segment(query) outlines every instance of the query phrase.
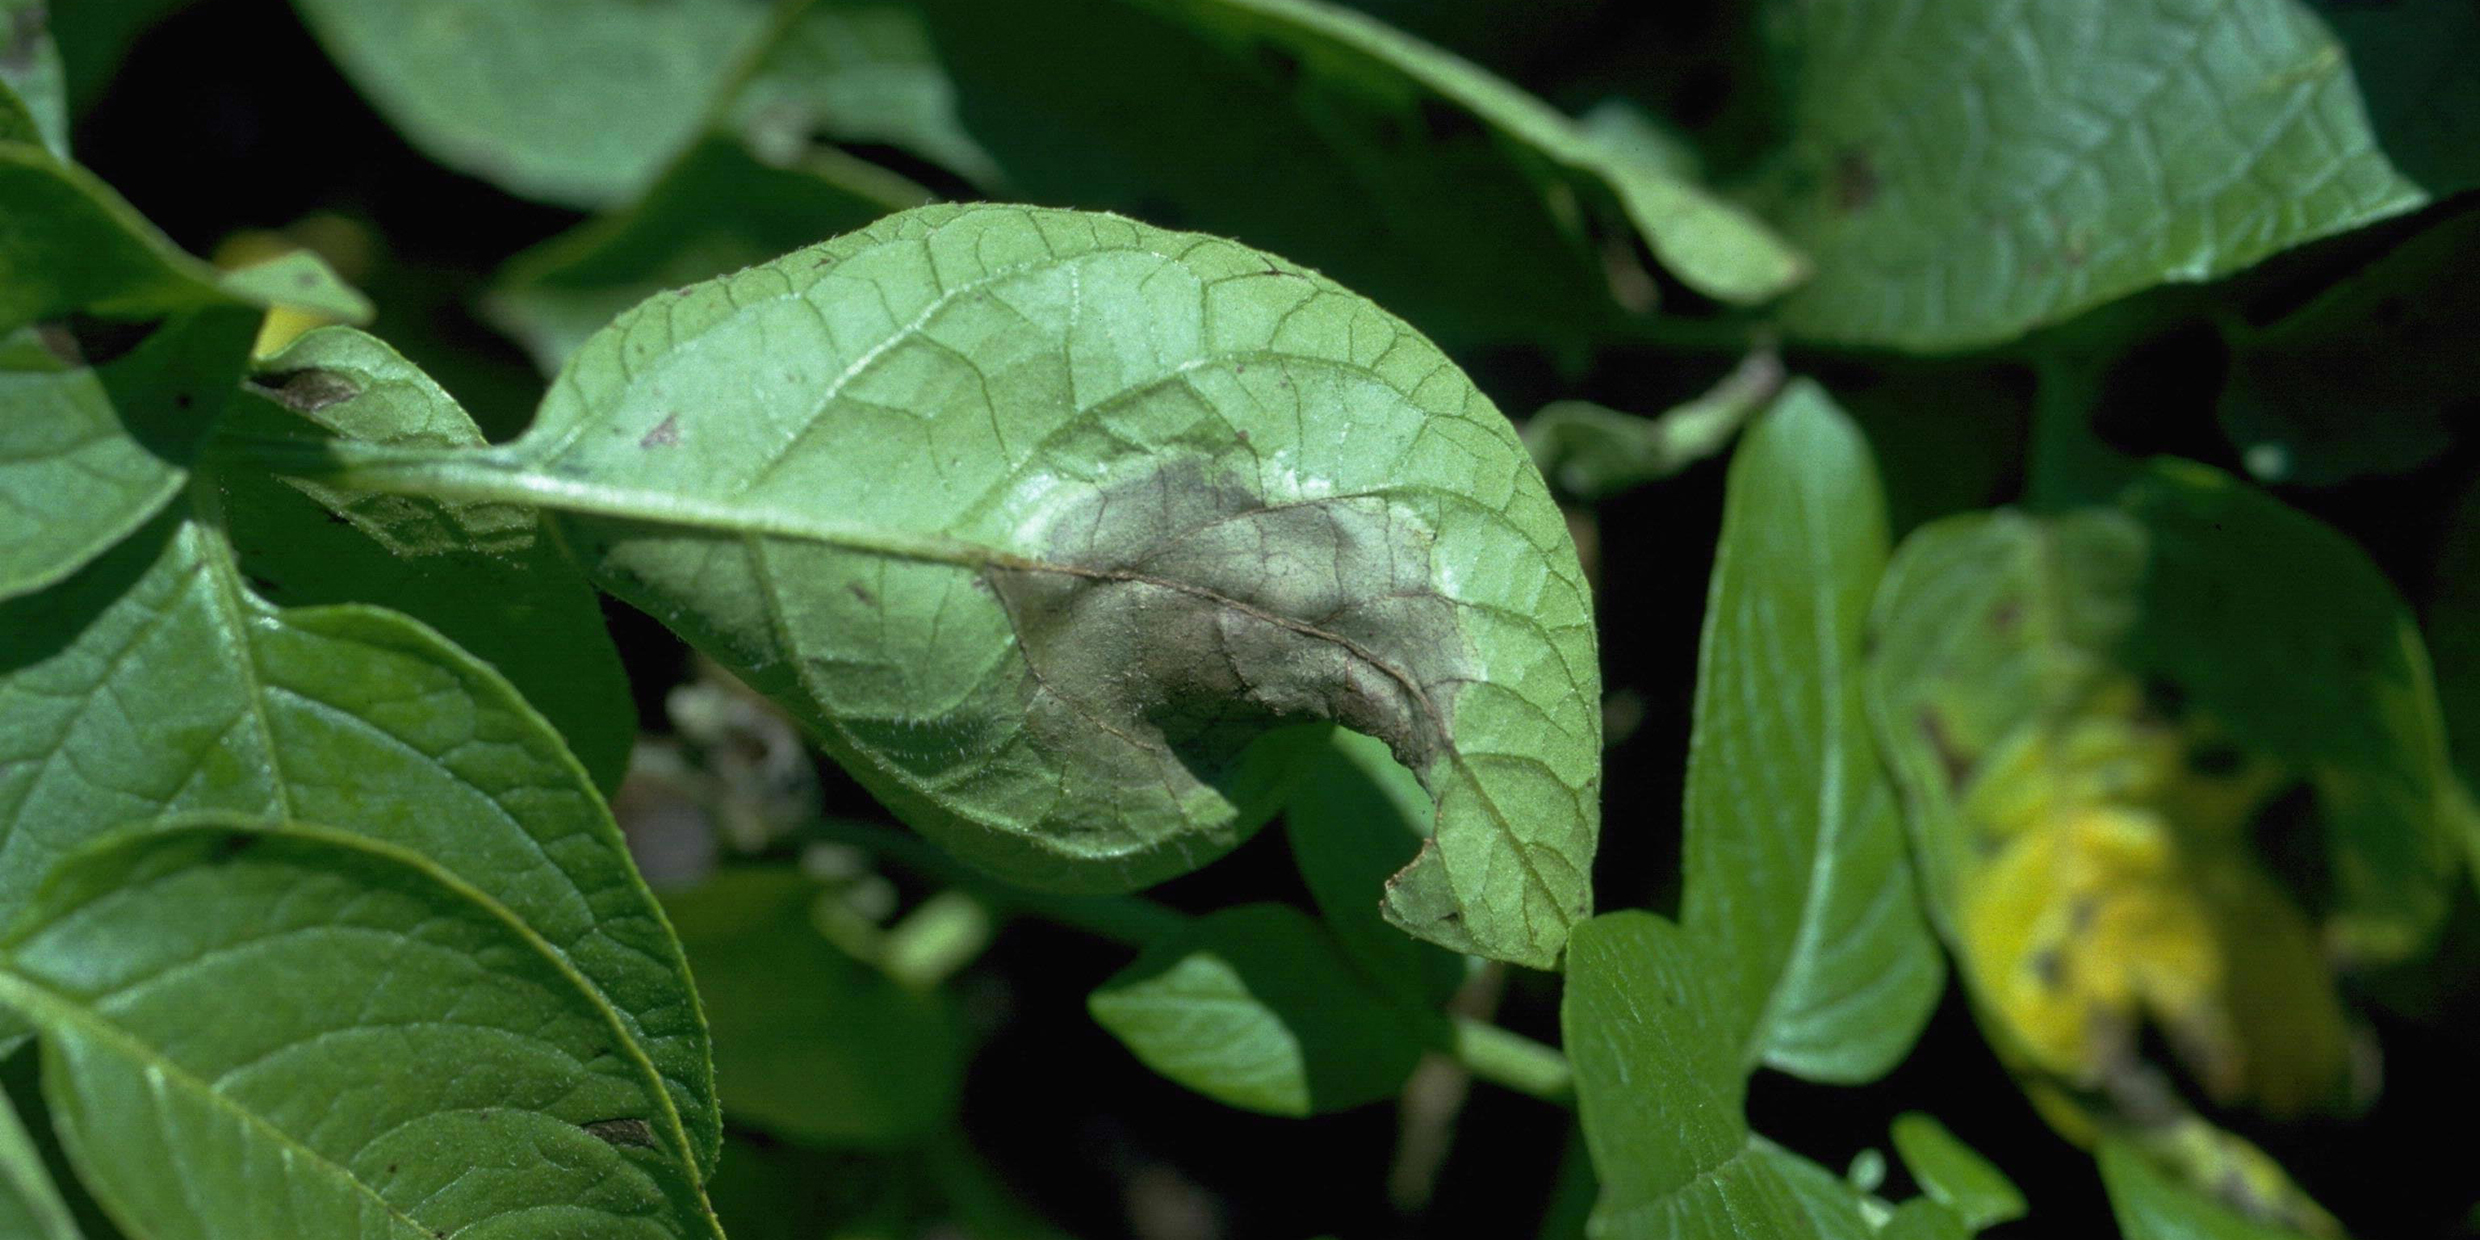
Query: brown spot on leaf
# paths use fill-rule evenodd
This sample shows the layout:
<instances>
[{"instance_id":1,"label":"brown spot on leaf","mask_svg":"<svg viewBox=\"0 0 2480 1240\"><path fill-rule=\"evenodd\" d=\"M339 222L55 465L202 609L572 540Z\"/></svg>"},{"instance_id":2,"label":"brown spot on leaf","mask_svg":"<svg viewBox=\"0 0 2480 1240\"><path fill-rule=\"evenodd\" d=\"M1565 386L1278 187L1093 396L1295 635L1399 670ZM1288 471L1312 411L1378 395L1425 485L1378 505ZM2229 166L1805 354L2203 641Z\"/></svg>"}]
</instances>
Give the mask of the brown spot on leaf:
<instances>
[{"instance_id":1,"label":"brown spot on leaf","mask_svg":"<svg viewBox=\"0 0 2480 1240\"><path fill-rule=\"evenodd\" d=\"M267 373L255 377L250 381L252 386L271 399L297 412L308 414L361 395L360 386L349 377L335 371L307 368L301 370Z\"/></svg>"},{"instance_id":2,"label":"brown spot on leaf","mask_svg":"<svg viewBox=\"0 0 2480 1240\"><path fill-rule=\"evenodd\" d=\"M639 439L639 448L646 449L674 446L680 442L677 413L671 413Z\"/></svg>"},{"instance_id":3,"label":"brown spot on leaf","mask_svg":"<svg viewBox=\"0 0 2480 1240\"><path fill-rule=\"evenodd\" d=\"M631 1148L656 1148L657 1144L650 1124L640 1118L615 1118L588 1122L579 1126L584 1132L616 1147Z\"/></svg>"}]
</instances>

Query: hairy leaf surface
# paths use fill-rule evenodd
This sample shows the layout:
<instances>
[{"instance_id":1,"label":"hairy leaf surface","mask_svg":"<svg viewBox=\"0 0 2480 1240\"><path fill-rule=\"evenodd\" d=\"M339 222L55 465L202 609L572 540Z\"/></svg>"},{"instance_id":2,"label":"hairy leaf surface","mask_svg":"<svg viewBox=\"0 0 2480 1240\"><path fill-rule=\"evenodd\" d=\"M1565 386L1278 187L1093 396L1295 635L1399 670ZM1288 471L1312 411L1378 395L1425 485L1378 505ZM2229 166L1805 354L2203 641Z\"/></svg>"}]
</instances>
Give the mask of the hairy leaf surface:
<instances>
[{"instance_id":1,"label":"hairy leaf surface","mask_svg":"<svg viewBox=\"0 0 2480 1240\"><path fill-rule=\"evenodd\" d=\"M669 1084L702 1158L711 1157L717 1135L705 1038L677 948L594 786L546 723L498 676L414 620L358 604L280 610L249 594L221 540L200 523L166 517L56 588L0 605L0 629L13 639L0 661L0 909L22 908L61 860L113 825L195 810L324 820L430 857L514 912L617 1010Z\"/></svg>"},{"instance_id":2,"label":"hairy leaf surface","mask_svg":"<svg viewBox=\"0 0 2480 1240\"><path fill-rule=\"evenodd\" d=\"M1840 342L1932 351L1990 344L2162 281L2206 281L2293 246L2413 209L2480 180L2480 88L2460 66L2480 47L2480 14L2467 4L2332 7L2331 22L2303 0L2229 0L2223 3L2085 0L2014 5L1938 0L1892 8L1863 0L1788 4L1798 61L1791 144L1774 185L1777 223L1816 260L1818 276L1784 304L1785 323L1799 333Z\"/></svg>"},{"instance_id":3,"label":"hairy leaf surface","mask_svg":"<svg viewBox=\"0 0 2480 1240\"><path fill-rule=\"evenodd\" d=\"M1920 909L1894 788L1879 764L1865 709L1861 654L1868 608L1889 551L1884 504L1866 442L1821 390L1798 382L1752 428L1735 455L1704 627L1686 795L1684 926L1706 941L1731 944L1718 994L1750 1065L1762 1062L1807 1078L1850 1082L1871 1079L1898 1063L1925 1023L1945 984L1942 957Z\"/></svg>"},{"instance_id":4,"label":"hairy leaf surface","mask_svg":"<svg viewBox=\"0 0 2480 1240\"><path fill-rule=\"evenodd\" d=\"M594 337L562 373L531 432L505 450L450 456L348 459L341 483L533 500L565 511L568 536L604 587L648 610L795 711L885 804L957 853L1018 881L1068 890L1128 889L1190 870L1232 847L1271 812L1277 774L1248 751L1270 727L1323 717L1386 741L1438 803L1433 841L1389 889L1390 916L1446 945L1547 968L1590 899L1586 880L1598 821L1599 696L1589 601L1563 521L1507 423L1437 349L1407 326L1329 281L1240 245L1092 214L983 206L923 208L740 274L650 301Z\"/></svg>"},{"instance_id":5,"label":"hairy leaf surface","mask_svg":"<svg viewBox=\"0 0 2480 1240\"><path fill-rule=\"evenodd\" d=\"M415 854L343 831L222 819L125 834L96 844L60 870L0 943L0 1000L41 1029L47 1101L71 1156L100 1199L140 1234L170 1240L239 1236L502 1237L720 1237L701 1199L696 1156L661 1075L640 1051L624 1017L509 909Z\"/></svg>"}]
</instances>

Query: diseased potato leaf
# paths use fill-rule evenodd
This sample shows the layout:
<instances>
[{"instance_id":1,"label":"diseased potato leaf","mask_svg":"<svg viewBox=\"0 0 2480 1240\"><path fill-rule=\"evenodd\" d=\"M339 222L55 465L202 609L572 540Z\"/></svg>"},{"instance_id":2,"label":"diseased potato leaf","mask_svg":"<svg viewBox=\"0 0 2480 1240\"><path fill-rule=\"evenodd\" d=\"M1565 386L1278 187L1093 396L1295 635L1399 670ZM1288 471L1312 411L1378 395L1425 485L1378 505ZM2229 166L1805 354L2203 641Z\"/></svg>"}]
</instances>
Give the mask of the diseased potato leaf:
<instances>
[{"instance_id":1,"label":"diseased potato leaf","mask_svg":"<svg viewBox=\"0 0 2480 1240\"><path fill-rule=\"evenodd\" d=\"M340 451L325 467L341 485L516 499L562 510L567 538L605 588L648 610L794 711L882 802L960 855L1018 881L1067 890L1125 890L1187 871L1231 848L1271 812L1278 773L1247 755L1270 727L1324 717L1386 741L1438 803L1432 842L1389 888L1389 915L1412 932L1462 950L1550 968L1572 922L1585 914L1598 811L1600 698L1589 601L1564 523L1509 425L1448 359L1409 327L1326 279L1234 243L1073 212L982 206L923 208L745 272L650 301L601 332L570 361L528 434L507 448L459 455Z\"/></svg>"}]
</instances>

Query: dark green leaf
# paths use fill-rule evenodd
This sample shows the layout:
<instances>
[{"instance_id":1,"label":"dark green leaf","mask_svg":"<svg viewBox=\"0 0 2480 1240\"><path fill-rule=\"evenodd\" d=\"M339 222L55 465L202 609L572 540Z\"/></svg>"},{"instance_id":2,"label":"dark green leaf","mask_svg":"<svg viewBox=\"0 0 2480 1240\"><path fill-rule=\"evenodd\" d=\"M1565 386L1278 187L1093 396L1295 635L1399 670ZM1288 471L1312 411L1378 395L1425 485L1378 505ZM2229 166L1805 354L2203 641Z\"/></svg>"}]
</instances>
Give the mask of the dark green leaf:
<instances>
[{"instance_id":1,"label":"dark green leaf","mask_svg":"<svg viewBox=\"0 0 2480 1240\"><path fill-rule=\"evenodd\" d=\"M2416 949L2443 918L2468 812L2451 770L2433 676L2419 632L2399 594L2360 548L2338 532L2241 483L2199 466L2171 465L2150 470L2121 501L2148 530L2151 560L2129 658L2137 668L2169 680L2226 724L2234 741L2298 766L2316 789L2336 907L2328 924L2334 943L2368 958L2397 958Z\"/></svg>"},{"instance_id":2,"label":"dark green leaf","mask_svg":"<svg viewBox=\"0 0 2480 1240\"><path fill-rule=\"evenodd\" d=\"M1966 1228L1975 1231L2024 1216L2027 1207L2022 1193L2007 1176L1928 1114L1911 1112L1898 1116L1892 1126L1892 1143L1914 1178L1931 1200L1953 1211Z\"/></svg>"},{"instance_id":3,"label":"dark green leaf","mask_svg":"<svg viewBox=\"0 0 2480 1240\"><path fill-rule=\"evenodd\" d=\"M237 383L256 324L253 315L235 308L220 307L181 315L155 326L78 319L27 328L0 340L0 601L60 582L160 512L188 481L189 468Z\"/></svg>"},{"instance_id":4,"label":"dark green leaf","mask_svg":"<svg viewBox=\"0 0 2480 1240\"><path fill-rule=\"evenodd\" d=\"M1594 141L1548 105L1476 67L1345 8L1302 0L1032 0L995 7L975 0L924 0L972 135L997 161L1012 192L1036 200L1124 210L1150 220L1226 233L1316 265L1444 337L1570 341L1617 324L1610 265L1633 266L1633 237L1640 232L1661 264L1698 292L1733 304L1765 300L1801 278L1805 265L1748 214L1661 168ZM1650 299L1650 280L1634 270L1631 299Z\"/></svg>"},{"instance_id":5,"label":"dark green leaf","mask_svg":"<svg viewBox=\"0 0 2480 1240\"><path fill-rule=\"evenodd\" d=\"M612 1005L668 1082L702 1158L711 1157L718 1134L705 1039L676 943L634 870L608 809L553 730L499 677L418 622L361 604L279 610L249 594L223 541L203 524L166 517L55 588L0 605L0 757L0 909L22 908L61 859L112 825L193 810L321 819L430 857L514 911Z\"/></svg>"},{"instance_id":6,"label":"dark green leaf","mask_svg":"<svg viewBox=\"0 0 2480 1240\"><path fill-rule=\"evenodd\" d=\"M1254 904L1221 910L1154 944L1089 998L1092 1016L1157 1073L1230 1105L1277 1115L1304 1116L1363 1105L1398 1093L1429 1042L1413 1016L1357 971L1321 925L1287 905Z\"/></svg>"},{"instance_id":7,"label":"dark green leaf","mask_svg":"<svg viewBox=\"0 0 2480 1240\"><path fill-rule=\"evenodd\" d=\"M818 156L799 166L778 167L758 160L731 139L711 138L696 143L635 202L521 254L503 271L487 304L493 319L526 347L546 372L556 372L580 344L622 312L655 294L758 263L927 199L927 194L885 173L851 177L857 161Z\"/></svg>"},{"instance_id":8,"label":"dark green leaf","mask_svg":"<svg viewBox=\"0 0 2480 1240\"><path fill-rule=\"evenodd\" d=\"M726 870L693 890L666 896L664 904L691 962L712 1033L718 1085L726 1112L734 1120L800 1142L831 1147L881 1147L914 1143L951 1119L963 1067L963 1039L954 1014L935 996L913 994L836 947L820 934L811 914L824 889L816 881L788 869Z\"/></svg>"},{"instance_id":9,"label":"dark green leaf","mask_svg":"<svg viewBox=\"0 0 2480 1240\"><path fill-rule=\"evenodd\" d=\"M1879 764L1864 704L1861 656L1868 606L1889 553L1884 504L1866 442L1820 389L1801 380L1751 430L1736 452L1705 620L1688 773L1683 924L1703 941L1730 945L1716 995L1750 1066L1761 1062L1814 1080L1871 1080L1899 1062L1934 1008L1944 983L1942 957L1921 913L1894 791Z\"/></svg>"},{"instance_id":10,"label":"dark green leaf","mask_svg":"<svg viewBox=\"0 0 2480 1240\"><path fill-rule=\"evenodd\" d=\"M491 0L294 0L305 21L371 104L433 158L520 194L566 205L593 206L620 201L641 190L701 126L731 66L766 29L767 6L755 0Z\"/></svg>"},{"instance_id":11,"label":"dark green leaf","mask_svg":"<svg viewBox=\"0 0 2480 1240\"><path fill-rule=\"evenodd\" d=\"M623 670L590 585L561 551L539 512L520 506L341 493L309 483L296 487L253 472L233 471L226 480L225 519L245 572L258 591L291 606L366 602L413 616L500 672L554 725L603 791L616 789L637 730ZM234 431L287 434L308 423L347 440L393 445L453 448L481 446L484 437L453 398L386 345L358 331L338 327L313 331L261 363L250 390L265 400L244 400L229 418Z\"/></svg>"},{"instance_id":12,"label":"dark green leaf","mask_svg":"<svg viewBox=\"0 0 2480 1240\"><path fill-rule=\"evenodd\" d=\"M1801 334L1839 342L1935 351L1994 343L2162 281L2206 281L2302 243L2407 211L2480 180L2480 93L2465 70L2480 41L2480 14L2466 3L2400 5L2358 16L2334 5L2340 35L2301 0L2242 0L2205 7L2063 0L2019 7L1968 0L1940 0L1891 12L1867 0L1825 0L1787 7L1797 63L1792 142L1772 187L1777 222L1816 261L1818 277L1785 302L1785 324Z\"/></svg>"},{"instance_id":13,"label":"dark green leaf","mask_svg":"<svg viewBox=\"0 0 2480 1240\"><path fill-rule=\"evenodd\" d=\"M79 1240L82 1234L52 1179L51 1173L6 1096L0 1096L0 1235L27 1240Z\"/></svg>"},{"instance_id":14,"label":"dark green leaf","mask_svg":"<svg viewBox=\"0 0 2480 1240\"><path fill-rule=\"evenodd\" d=\"M83 1178L135 1232L162 1240L208 1240L236 1236L503 1236L565 1234L646 1238L720 1235L704 1208L693 1146L662 1077L640 1051L625 1017L580 978L567 953L531 933L512 911L411 852L326 828L213 819L108 838L68 862L16 922L0 951L0 999L42 1030L47 1101Z\"/></svg>"},{"instance_id":15,"label":"dark green leaf","mask_svg":"<svg viewBox=\"0 0 2480 1240\"><path fill-rule=\"evenodd\" d=\"M1434 807L1414 776L1396 761L1382 741L1330 728L1302 760L1284 813L1287 837L1303 879L1335 940L1360 971L1415 1009L1433 1008L1447 999L1464 979L1462 961L1433 945L1410 937L1385 920L1381 903L1386 879L1411 863L1434 816Z\"/></svg>"},{"instance_id":16,"label":"dark green leaf","mask_svg":"<svg viewBox=\"0 0 2480 1240\"><path fill-rule=\"evenodd\" d=\"M1324 717L1387 741L1439 804L1432 842L1389 888L1390 917L1446 946L1547 968L1589 901L1587 878L1598 822L1599 690L1589 601L1563 520L1504 418L1436 348L1400 321L1325 279L1243 246L1090 214L983 206L923 208L744 273L652 300L596 336L569 363L528 436L501 451L448 455L364 454L327 467L340 484L511 499L565 509L568 538L603 586L660 618L799 715L883 803L955 852L1016 881L1063 890L1125 890L1193 869L1232 847L1270 814L1279 774L1247 759L1252 741L1276 725Z\"/></svg>"}]
</instances>

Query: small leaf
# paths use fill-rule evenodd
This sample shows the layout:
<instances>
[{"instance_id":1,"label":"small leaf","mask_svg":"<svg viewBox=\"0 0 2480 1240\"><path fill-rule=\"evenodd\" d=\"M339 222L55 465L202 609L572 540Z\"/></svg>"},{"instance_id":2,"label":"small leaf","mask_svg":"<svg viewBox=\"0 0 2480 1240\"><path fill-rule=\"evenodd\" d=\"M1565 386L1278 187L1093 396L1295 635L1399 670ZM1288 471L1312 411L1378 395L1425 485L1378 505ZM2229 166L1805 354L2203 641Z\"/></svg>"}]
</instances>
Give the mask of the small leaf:
<instances>
[{"instance_id":1,"label":"small leaf","mask_svg":"<svg viewBox=\"0 0 2480 1240\"><path fill-rule=\"evenodd\" d=\"M2295 1240L2303 1233L2249 1219L2179 1183L2126 1141L2110 1140L2102 1143L2097 1153L2102 1176L2123 1240Z\"/></svg>"},{"instance_id":2,"label":"small leaf","mask_svg":"<svg viewBox=\"0 0 2480 1240\"><path fill-rule=\"evenodd\" d=\"M1575 1067L1579 1112L1603 1191L1587 1231L1596 1240L1692 1236L1761 1240L1805 1234L1816 1183L1797 1188L1782 1164L1789 1156L1749 1132L1743 1109L1746 1080L1737 1031L1721 1006L1713 955L1679 928L1650 914L1630 911L1605 915L1578 926L1571 943L1562 1013L1563 1039Z\"/></svg>"},{"instance_id":3,"label":"small leaf","mask_svg":"<svg viewBox=\"0 0 2480 1240\"><path fill-rule=\"evenodd\" d=\"M1563 494L1583 501L1599 501L1640 485L1670 477L1726 449L1745 424L1773 403L1785 380L1780 360L1764 352L1752 354L1707 393L1647 418L1579 400L1557 400L1539 409L1522 427L1523 439L1537 464Z\"/></svg>"},{"instance_id":4,"label":"small leaf","mask_svg":"<svg viewBox=\"0 0 2480 1240\"><path fill-rule=\"evenodd\" d=\"M571 206L598 206L626 199L649 183L667 158L694 137L730 67L766 29L765 6L737 0L695 0L658 4L617 0L294 0L304 20L364 96L415 144L439 161L524 196Z\"/></svg>"},{"instance_id":5,"label":"small leaf","mask_svg":"<svg viewBox=\"0 0 2480 1240\"><path fill-rule=\"evenodd\" d=\"M853 170L851 162L778 167L758 160L733 141L709 137L688 148L645 192L626 206L517 255L500 274L485 306L495 323L519 340L548 374L558 370L577 347L621 313L658 292L747 267L927 199L927 193L884 173L868 179L835 175Z\"/></svg>"},{"instance_id":6,"label":"small leaf","mask_svg":"<svg viewBox=\"0 0 2480 1240\"><path fill-rule=\"evenodd\" d=\"M1286 835L1302 876L1330 932L1359 971L1415 1009L1431 1009L1444 1002L1464 980L1462 961L1434 945L1414 938L1387 922L1381 907L1385 880L1414 859L1435 809L1415 777L1395 760L1382 741L1337 729L1328 729L1301 762L1285 811Z\"/></svg>"},{"instance_id":7,"label":"small leaf","mask_svg":"<svg viewBox=\"0 0 2480 1240\"><path fill-rule=\"evenodd\" d=\"M1892 1126L1892 1143L1914 1178L1933 1201L1955 1212L1967 1229L1975 1231L2025 1216L2027 1207L2023 1195L2010 1179L1931 1116L1915 1111L1898 1116Z\"/></svg>"},{"instance_id":8,"label":"small leaf","mask_svg":"<svg viewBox=\"0 0 2480 1240\"><path fill-rule=\"evenodd\" d=\"M324 466L341 485L510 499L561 509L567 538L604 588L652 613L793 711L884 804L955 853L1016 881L1061 890L1127 890L1193 869L1234 846L1270 814L1281 777L1250 749L1272 727L1324 717L1387 741L1439 805L1432 841L1390 889L1390 917L1453 948L1547 968L1590 899L1587 878L1598 823L1599 689L1589 600L1563 520L1503 417L1433 345L1359 296L1246 246L1075 212L977 205L922 208L743 273L650 301L597 335L572 359L523 440L487 453L339 455Z\"/></svg>"},{"instance_id":9,"label":"small leaf","mask_svg":"<svg viewBox=\"0 0 2480 1240\"><path fill-rule=\"evenodd\" d=\"M234 297L253 304L305 311L327 319L367 325L375 310L367 297L349 285L313 251L297 249L266 261L226 273L219 279L219 286Z\"/></svg>"},{"instance_id":10,"label":"small leaf","mask_svg":"<svg viewBox=\"0 0 2480 1240\"><path fill-rule=\"evenodd\" d=\"M1688 773L1683 924L1704 941L1730 945L1718 999L1740 1036L1745 1064L1765 1063L1810 1079L1856 1082L1879 1076L1901 1060L1944 990L1943 963L1916 896L1895 794L1877 759L1865 709L1861 657L1868 606L1889 553L1884 504L1866 442L1818 387L1796 382L1750 431L1735 455L1704 627Z\"/></svg>"},{"instance_id":11,"label":"small leaf","mask_svg":"<svg viewBox=\"0 0 2480 1240\"><path fill-rule=\"evenodd\" d=\"M936 997L913 994L832 945L816 928L810 912L824 890L816 881L787 868L723 871L696 888L665 897L665 907L690 959L714 1042L716 1074L725 1111L732 1119L802 1143L831 1147L883 1147L913 1143L950 1121L963 1069L963 1037L954 1014Z\"/></svg>"},{"instance_id":12,"label":"small leaf","mask_svg":"<svg viewBox=\"0 0 2480 1240\"><path fill-rule=\"evenodd\" d=\"M627 680L591 585L560 549L544 516L521 506L340 493L312 484L289 484L249 470L225 475L225 525L253 587L293 607L365 602L413 616L500 672L560 733L603 791L616 789L638 728ZM315 330L261 363L244 399L227 417L231 433L294 434L309 424L347 440L401 446L480 447L484 436L453 398L388 346L358 331L340 327Z\"/></svg>"},{"instance_id":13,"label":"small leaf","mask_svg":"<svg viewBox=\"0 0 2480 1240\"><path fill-rule=\"evenodd\" d=\"M25 1240L81 1240L81 1232L54 1183L49 1170L9 1100L0 1095L0 1234Z\"/></svg>"},{"instance_id":14,"label":"small leaf","mask_svg":"<svg viewBox=\"0 0 2480 1240\"><path fill-rule=\"evenodd\" d=\"M718 1139L706 1040L676 943L635 871L607 808L553 731L501 678L423 626L399 614L361 605L276 609L248 593L223 542L200 524L167 516L56 588L0 605L0 802L0 911L24 907L51 869L112 824L208 809L262 817L314 817L430 857L517 914L613 1005L669 1083L704 1158Z\"/></svg>"},{"instance_id":15,"label":"small leaf","mask_svg":"<svg viewBox=\"0 0 2480 1240\"><path fill-rule=\"evenodd\" d=\"M2464 70L2480 19L2469 4L2402 5L2356 15L2335 4L2331 22L2301 0L2244 0L2198 9L2077 0L2025 6L1941 2L1890 14L1868 0L1823 0L1789 9L1797 59L1790 143L1772 187L1773 219L1816 260L1818 276L1784 303L1785 326L1815 339L1929 351L1991 344L2164 281L2208 281L2290 247L2414 209L2480 180L2480 95Z\"/></svg>"},{"instance_id":16,"label":"small leaf","mask_svg":"<svg viewBox=\"0 0 2480 1240\"><path fill-rule=\"evenodd\" d=\"M703 1205L695 1156L664 1083L615 1013L556 949L487 897L415 855L362 837L293 823L276 829L227 818L120 835L79 854L20 916L0 952L0 1000L42 1029L49 1108L84 1179L133 1231L167 1240L254 1235L386 1236L407 1240L555 1232L653 1238L720 1235Z\"/></svg>"},{"instance_id":17,"label":"small leaf","mask_svg":"<svg viewBox=\"0 0 2480 1240\"><path fill-rule=\"evenodd\" d=\"M1092 994L1088 1007L1096 1019L1154 1071L1229 1105L1276 1115L1303 1116L1362 1106L1397 1094L1431 1041L1410 1013L1356 971L1320 925L1286 905L1252 904L1217 911L1145 949L1138 959Z\"/></svg>"},{"instance_id":18,"label":"small leaf","mask_svg":"<svg viewBox=\"0 0 2480 1240\"><path fill-rule=\"evenodd\" d=\"M1650 280L1633 266L1639 234L1662 265L1700 294L1737 305L1769 299L1804 275L1804 262L1750 214L1661 167L1597 141L1541 100L1459 58L1340 5L1287 0L1028 0L997 7L970 0L924 0L968 129L997 162L1015 196L1116 208L1151 219L1240 237L1318 266L1444 338L1572 341L1623 321L1610 270L1623 266L1651 297Z\"/></svg>"},{"instance_id":19,"label":"small leaf","mask_svg":"<svg viewBox=\"0 0 2480 1240\"><path fill-rule=\"evenodd\" d=\"M1926 1199L1914 1199L1897 1206L1877 1235L1883 1240L1968 1240L1975 1230L1943 1203Z\"/></svg>"},{"instance_id":20,"label":"small leaf","mask_svg":"<svg viewBox=\"0 0 2480 1240\"><path fill-rule=\"evenodd\" d=\"M44 588L72 574L153 518L187 483L190 466L239 379L255 317L237 309L217 308L183 315L154 326L75 319L22 330L0 342L0 598L1 601Z\"/></svg>"},{"instance_id":21,"label":"small leaf","mask_svg":"<svg viewBox=\"0 0 2480 1240\"><path fill-rule=\"evenodd\" d=\"M788 21L782 15L764 50L729 88L726 124L761 162L787 167L818 151L822 140L896 148L948 170L977 185L993 186L1004 176L958 117L956 94L919 5L908 0L797 0ZM806 242L840 227L815 230Z\"/></svg>"}]
</instances>

